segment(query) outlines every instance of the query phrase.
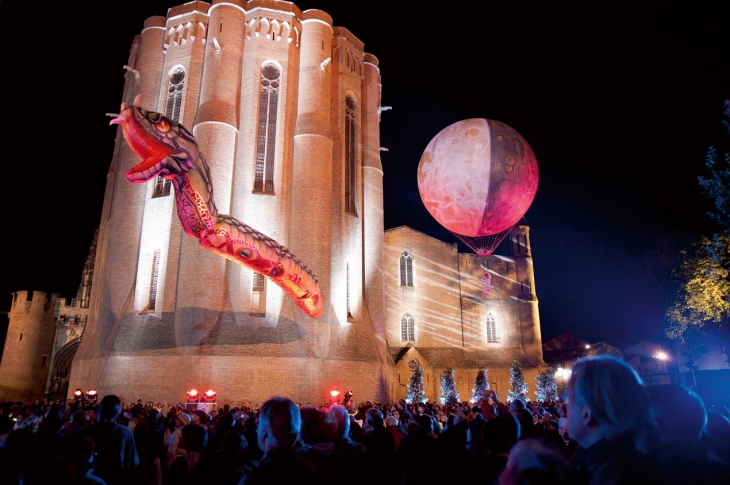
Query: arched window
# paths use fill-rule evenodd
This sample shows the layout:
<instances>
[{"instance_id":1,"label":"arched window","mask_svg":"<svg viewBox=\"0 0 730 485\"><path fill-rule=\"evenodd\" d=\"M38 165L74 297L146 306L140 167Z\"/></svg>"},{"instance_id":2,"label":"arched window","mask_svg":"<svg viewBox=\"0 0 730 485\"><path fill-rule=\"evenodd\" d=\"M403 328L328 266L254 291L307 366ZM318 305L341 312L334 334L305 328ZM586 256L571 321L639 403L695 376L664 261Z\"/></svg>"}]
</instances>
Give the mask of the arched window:
<instances>
[{"instance_id":1,"label":"arched window","mask_svg":"<svg viewBox=\"0 0 730 485\"><path fill-rule=\"evenodd\" d=\"M409 314L404 314L401 319L401 340L404 342L411 341L415 341L414 334L415 336L414 327L414 318Z\"/></svg>"},{"instance_id":2,"label":"arched window","mask_svg":"<svg viewBox=\"0 0 730 485\"><path fill-rule=\"evenodd\" d=\"M152 271L150 285L150 290L148 307L149 311L155 311L156 305L158 285L159 268L160 254L160 249L155 250L153 258Z\"/></svg>"},{"instance_id":3,"label":"arched window","mask_svg":"<svg viewBox=\"0 0 730 485\"><path fill-rule=\"evenodd\" d=\"M494 316L491 312L487 314L486 323L486 331L487 341L492 343L499 342L499 338L497 332L497 328L496 321Z\"/></svg>"},{"instance_id":4,"label":"arched window","mask_svg":"<svg viewBox=\"0 0 730 485\"><path fill-rule=\"evenodd\" d=\"M276 130L278 101L281 75L279 68L271 64L267 64L262 67L261 76L261 85L259 109L257 144L255 167L254 192L265 193L274 193L273 179L274 173Z\"/></svg>"},{"instance_id":5,"label":"arched window","mask_svg":"<svg viewBox=\"0 0 730 485\"><path fill-rule=\"evenodd\" d=\"M413 281L413 256L407 251L402 251L400 258L400 286L414 286Z\"/></svg>"},{"instance_id":6,"label":"arched window","mask_svg":"<svg viewBox=\"0 0 730 485\"><path fill-rule=\"evenodd\" d=\"M345 128L345 204L346 212L356 215L356 177L357 155L356 122L356 101L351 95L347 95L345 102L345 119L346 121Z\"/></svg>"}]
</instances>

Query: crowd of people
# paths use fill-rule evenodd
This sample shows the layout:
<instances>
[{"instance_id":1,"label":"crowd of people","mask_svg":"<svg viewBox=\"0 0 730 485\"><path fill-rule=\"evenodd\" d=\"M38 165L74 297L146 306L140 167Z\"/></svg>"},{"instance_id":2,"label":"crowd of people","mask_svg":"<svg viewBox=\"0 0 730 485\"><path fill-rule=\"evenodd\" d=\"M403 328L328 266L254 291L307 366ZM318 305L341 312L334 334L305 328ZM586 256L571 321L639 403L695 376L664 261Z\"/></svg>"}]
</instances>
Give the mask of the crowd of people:
<instances>
[{"instance_id":1,"label":"crowd of people","mask_svg":"<svg viewBox=\"0 0 730 485\"><path fill-rule=\"evenodd\" d=\"M715 484L730 484L730 412L723 407L708 411L700 398L686 387L670 384L644 386L635 371L622 360L603 356L579 360L575 365L562 402L527 402L517 399L505 404L493 390L479 403L383 403L349 401L340 405L303 406L283 397L275 397L260 405L223 406L218 410L187 409L183 404L123 403L114 395L106 395L97 405L84 400L65 403L41 401L21 403L0 401L0 483L25 484L118 484L155 485L204 483L217 484L387 484L400 485L442 483L526 484Z\"/></svg>"}]
</instances>

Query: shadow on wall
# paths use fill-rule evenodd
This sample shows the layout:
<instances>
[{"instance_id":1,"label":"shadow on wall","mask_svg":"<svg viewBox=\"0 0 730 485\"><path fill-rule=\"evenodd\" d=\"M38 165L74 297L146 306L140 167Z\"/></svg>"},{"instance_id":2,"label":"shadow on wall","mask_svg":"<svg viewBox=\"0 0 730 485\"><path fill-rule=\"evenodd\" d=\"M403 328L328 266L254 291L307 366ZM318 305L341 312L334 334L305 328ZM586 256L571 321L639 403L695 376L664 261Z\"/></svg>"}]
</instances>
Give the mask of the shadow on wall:
<instances>
[{"instance_id":1,"label":"shadow on wall","mask_svg":"<svg viewBox=\"0 0 730 485\"><path fill-rule=\"evenodd\" d=\"M195 313L203 322L215 322L211 324L196 325L192 322L183 328L175 328L176 314L172 312L162 313L161 317L155 314L126 315L123 320L113 347L114 352L128 352L169 349L188 346L237 346L261 344L286 344L303 339L306 334L305 330L295 322L283 317L279 318L276 326L266 326L262 318L245 315L236 315L230 311L222 313L198 308ZM247 324L241 325L236 322L243 321Z\"/></svg>"}]
</instances>

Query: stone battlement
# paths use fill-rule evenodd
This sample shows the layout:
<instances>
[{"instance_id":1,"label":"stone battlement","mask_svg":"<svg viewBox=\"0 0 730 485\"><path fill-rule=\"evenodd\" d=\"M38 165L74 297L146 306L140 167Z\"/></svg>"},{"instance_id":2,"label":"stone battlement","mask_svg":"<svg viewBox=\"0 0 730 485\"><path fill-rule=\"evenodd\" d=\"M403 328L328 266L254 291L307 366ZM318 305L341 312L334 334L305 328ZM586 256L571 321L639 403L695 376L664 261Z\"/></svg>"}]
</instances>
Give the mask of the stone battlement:
<instances>
[{"instance_id":1,"label":"stone battlement","mask_svg":"<svg viewBox=\"0 0 730 485\"><path fill-rule=\"evenodd\" d=\"M19 291L12 294L11 313L44 313L48 312L52 313L59 295L55 293L52 293L50 299L46 299L46 292L38 291L31 292L31 299L28 299L28 291Z\"/></svg>"}]
</instances>

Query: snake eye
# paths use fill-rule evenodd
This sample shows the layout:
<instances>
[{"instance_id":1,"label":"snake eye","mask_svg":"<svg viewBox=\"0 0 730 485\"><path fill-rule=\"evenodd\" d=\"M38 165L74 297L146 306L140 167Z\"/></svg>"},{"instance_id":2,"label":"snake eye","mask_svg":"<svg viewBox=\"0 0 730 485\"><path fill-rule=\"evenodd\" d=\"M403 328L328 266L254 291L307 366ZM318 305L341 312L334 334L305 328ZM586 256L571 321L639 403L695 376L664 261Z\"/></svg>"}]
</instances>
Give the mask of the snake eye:
<instances>
[{"instance_id":1,"label":"snake eye","mask_svg":"<svg viewBox=\"0 0 730 485\"><path fill-rule=\"evenodd\" d=\"M166 132L170 130L170 126L168 122L164 119L161 119L155 123L155 126L157 130L162 132Z\"/></svg>"},{"instance_id":2,"label":"snake eye","mask_svg":"<svg viewBox=\"0 0 730 485\"><path fill-rule=\"evenodd\" d=\"M250 251L246 249L243 249L239 251L239 255L242 257L247 259L250 258L251 254L251 252Z\"/></svg>"}]
</instances>

